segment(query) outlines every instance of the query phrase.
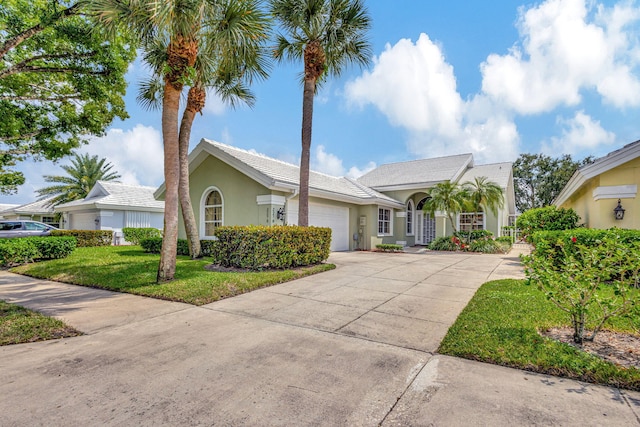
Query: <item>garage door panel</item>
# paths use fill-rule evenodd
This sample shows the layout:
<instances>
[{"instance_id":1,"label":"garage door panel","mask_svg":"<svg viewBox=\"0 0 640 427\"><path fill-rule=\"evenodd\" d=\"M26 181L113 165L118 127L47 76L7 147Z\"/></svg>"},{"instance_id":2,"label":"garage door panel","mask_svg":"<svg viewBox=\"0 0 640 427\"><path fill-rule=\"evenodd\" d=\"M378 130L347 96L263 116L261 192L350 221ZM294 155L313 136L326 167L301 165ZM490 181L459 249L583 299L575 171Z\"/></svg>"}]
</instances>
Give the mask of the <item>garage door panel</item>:
<instances>
[{"instance_id":1,"label":"garage door panel","mask_svg":"<svg viewBox=\"0 0 640 427\"><path fill-rule=\"evenodd\" d=\"M330 247L332 251L344 251L349 250L349 209L345 207L341 207L319 204L309 204L309 226L328 227L332 229L332 238ZM293 225L298 225L298 201L289 201L287 209L287 223Z\"/></svg>"},{"instance_id":2,"label":"garage door panel","mask_svg":"<svg viewBox=\"0 0 640 427\"><path fill-rule=\"evenodd\" d=\"M95 230L96 226L95 222L96 214L94 213L78 213L74 214L70 214L70 221L71 229L80 230Z\"/></svg>"}]
</instances>

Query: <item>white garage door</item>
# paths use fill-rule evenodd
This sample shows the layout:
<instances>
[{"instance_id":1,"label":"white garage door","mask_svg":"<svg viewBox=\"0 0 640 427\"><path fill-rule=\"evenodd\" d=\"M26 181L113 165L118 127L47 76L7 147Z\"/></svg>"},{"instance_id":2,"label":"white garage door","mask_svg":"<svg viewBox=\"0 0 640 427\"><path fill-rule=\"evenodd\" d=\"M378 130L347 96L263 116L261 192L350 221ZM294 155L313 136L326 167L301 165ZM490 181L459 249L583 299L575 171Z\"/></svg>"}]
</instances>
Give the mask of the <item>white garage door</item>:
<instances>
[{"instance_id":1,"label":"white garage door","mask_svg":"<svg viewBox=\"0 0 640 427\"><path fill-rule=\"evenodd\" d=\"M328 227L332 229L331 251L345 251L349 250L349 209L345 207L341 207L319 204L309 204L309 225L323 227ZM288 201L287 220L287 224L296 225L298 222L298 201Z\"/></svg>"},{"instance_id":2,"label":"white garage door","mask_svg":"<svg viewBox=\"0 0 640 427\"><path fill-rule=\"evenodd\" d=\"M81 230L95 230L96 226L95 221L96 217L96 213L76 213L74 214L70 214L70 229Z\"/></svg>"}]
</instances>

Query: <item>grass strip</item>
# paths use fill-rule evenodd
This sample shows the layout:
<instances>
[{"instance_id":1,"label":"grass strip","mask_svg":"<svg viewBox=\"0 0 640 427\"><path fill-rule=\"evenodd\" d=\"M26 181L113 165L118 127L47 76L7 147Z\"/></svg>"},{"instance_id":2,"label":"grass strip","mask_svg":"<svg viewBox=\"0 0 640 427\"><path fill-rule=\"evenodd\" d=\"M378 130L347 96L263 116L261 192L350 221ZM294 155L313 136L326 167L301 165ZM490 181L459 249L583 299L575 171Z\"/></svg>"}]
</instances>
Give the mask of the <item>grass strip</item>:
<instances>
[{"instance_id":1,"label":"grass strip","mask_svg":"<svg viewBox=\"0 0 640 427\"><path fill-rule=\"evenodd\" d=\"M450 329L439 347L439 353L531 371L633 390L640 390L640 369L621 367L569 345L542 336L537 332L552 327L569 326L569 318L545 298L544 294L533 286L528 286L524 280L507 279L485 283L478 291ZM620 332L636 332L640 326L640 319L634 319L633 324L629 320L619 319L609 324L608 329Z\"/></svg>"},{"instance_id":2,"label":"grass strip","mask_svg":"<svg viewBox=\"0 0 640 427\"><path fill-rule=\"evenodd\" d=\"M177 262L175 280L159 285L155 283L160 255L144 253L139 246L109 246L107 247L86 247L78 248L67 258L47 261L15 267L10 271L33 277L133 294L198 305L202 305L267 286L285 282L335 268L334 264L325 264L289 270L274 270L250 272L216 272L205 270L205 266L211 263L205 259L195 260L179 255Z\"/></svg>"},{"instance_id":3,"label":"grass strip","mask_svg":"<svg viewBox=\"0 0 640 427\"><path fill-rule=\"evenodd\" d=\"M0 299L0 345L5 345L25 343L70 337L81 335L80 332L58 320L14 304L10 304Z\"/></svg>"}]
</instances>

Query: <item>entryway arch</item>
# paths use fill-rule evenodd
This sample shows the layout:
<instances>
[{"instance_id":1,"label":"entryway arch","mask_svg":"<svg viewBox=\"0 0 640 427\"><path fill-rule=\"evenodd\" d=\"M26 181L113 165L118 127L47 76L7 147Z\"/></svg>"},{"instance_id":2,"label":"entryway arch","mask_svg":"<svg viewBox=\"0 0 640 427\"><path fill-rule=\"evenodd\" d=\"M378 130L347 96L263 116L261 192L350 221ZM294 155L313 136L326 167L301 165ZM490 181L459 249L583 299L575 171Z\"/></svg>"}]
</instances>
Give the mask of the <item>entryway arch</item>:
<instances>
[{"instance_id":1,"label":"entryway arch","mask_svg":"<svg viewBox=\"0 0 640 427\"><path fill-rule=\"evenodd\" d=\"M436 224L435 217L430 214L423 211L424 205L429 198L430 197L424 197L416 206L416 238L415 243L418 245L427 245L436 238Z\"/></svg>"}]
</instances>

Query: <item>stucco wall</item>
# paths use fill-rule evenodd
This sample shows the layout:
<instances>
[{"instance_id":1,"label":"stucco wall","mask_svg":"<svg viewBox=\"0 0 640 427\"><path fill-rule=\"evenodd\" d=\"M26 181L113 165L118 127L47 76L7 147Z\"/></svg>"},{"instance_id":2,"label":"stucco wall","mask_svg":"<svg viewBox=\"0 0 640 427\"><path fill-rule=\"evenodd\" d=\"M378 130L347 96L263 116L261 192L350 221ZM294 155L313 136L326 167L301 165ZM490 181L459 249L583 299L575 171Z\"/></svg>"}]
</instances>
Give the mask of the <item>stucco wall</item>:
<instances>
[{"instance_id":1,"label":"stucco wall","mask_svg":"<svg viewBox=\"0 0 640 427\"><path fill-rule=\"evenodd\" d=\"M623 220L615 220L613 210L617 205L617 197L594 200L593 192L599 187L630 185L637 185L640 190L640 157L633 160L604 173L588 181L565 202L561 207L574 209L581 218L581 222L588 228L606 229L614 227L633 229L640 229L640 193L633 197L621 197L621 203L626 212Z\"/></svg>"}]
</instances>

